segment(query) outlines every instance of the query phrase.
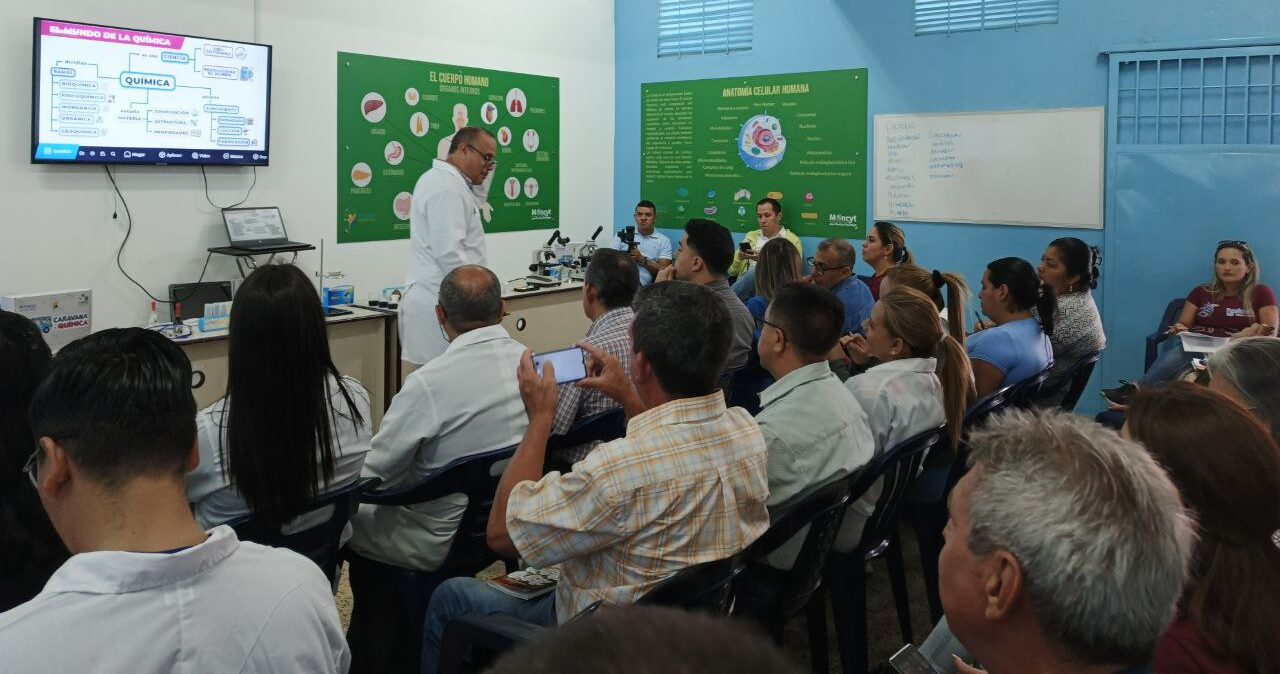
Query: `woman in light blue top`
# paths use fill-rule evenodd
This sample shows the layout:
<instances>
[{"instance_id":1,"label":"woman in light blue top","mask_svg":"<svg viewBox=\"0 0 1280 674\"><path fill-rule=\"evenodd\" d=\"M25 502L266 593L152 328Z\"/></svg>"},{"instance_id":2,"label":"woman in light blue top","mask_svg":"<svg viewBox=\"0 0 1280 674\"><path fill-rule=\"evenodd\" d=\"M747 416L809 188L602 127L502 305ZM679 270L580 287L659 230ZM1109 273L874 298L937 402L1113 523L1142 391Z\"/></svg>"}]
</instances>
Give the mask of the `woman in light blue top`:
<instances>
[{"instance_id":1,"label":"woman in light blue top","mask_svg":"<svg viewBox=\"0 0 1280 674\"><path fill-rule=\"evenodd\" d=\"M1052 287L1042 282L1031 264L1022 258L1008 257L991 262L984 273L978 298L983 312L995 325L971 335L967 342L967 350L973 368L977 397L982 397L1039 373L1053 363L1053 351L1050 339L1056 315L1056 295Z\"/></svg>"}]
</instances>

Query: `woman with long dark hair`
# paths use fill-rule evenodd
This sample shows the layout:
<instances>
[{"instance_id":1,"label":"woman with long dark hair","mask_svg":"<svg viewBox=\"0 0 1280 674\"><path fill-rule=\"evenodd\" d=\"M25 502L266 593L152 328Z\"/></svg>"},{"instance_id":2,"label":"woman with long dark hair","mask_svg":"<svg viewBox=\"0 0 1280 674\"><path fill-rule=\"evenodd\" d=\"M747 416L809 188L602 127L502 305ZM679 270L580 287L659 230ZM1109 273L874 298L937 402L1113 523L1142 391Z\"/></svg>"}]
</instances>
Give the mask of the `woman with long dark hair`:
<instances>
[{"instance_id":1,"label":"woman with long dark hair","mask_svg":"<svg viewBox=\"0 0 1280 674\"><path fill-rule=\"evenodd\" d=\"M70 556L46 515L37 492L25 474L36 446L28 418L28 411L33 393L43 375L52 354L37 327L25 316L0 310L0 453L0 613L23 603L38 594L54 571Z\"/></svg>"},{"instance_id":2,"label":"woman with long dark hair","mask_svg":"<svg viewBox=\"0 0 1280 674\"><path fill-rule=\"evenodd\" d=\"M1125 432L1142 443L1166 469L1198 521L1199 536L1189 578L1180 601L1179 614L1158 645L1152 664L1154 672L1280 672L1280 639L1276 638L1280 617L1280 549L1272 538L1280 524L1280 451L1266 426L1239 404L1225 396L1187 382L1175 382L1163 388L1137 390L1129 406Z\"/></svg>"},{"instance_id":3,"label":"woman with long dark hair","mask_svg":"<svg viewBox=\"0 0 1280 674\"><path fill-rule=\"evenodd\" d=\"M304 510L320 494L358 479L371 440L369 394L357 380L340 375L331 359L323 311L315 288L305 274L294 265L268 265L257 269L242 283L234 299L230 319L227 391L225 397L197 414L200 465L188 478L188 495L200 524L210 527L251 512L267 521L284 523Z\"/></svg>"},{"instance_id":4,"label":"woman with long dark hair","mask_svg":"<svg viewBox=\"0 0 1280 674\"><path fill-rule=\"evenodd\" d=\"M981 397L1035 375L1053 363L1053 351L1049 335L1053 335L1056 316L1056 295L1052 287L1042 282L1031 265L1021 258L1007 257L990 262L984 272L978 297L983 312L995 325L970 336L966 345L973 369L977 395Z\"/></svg>"},{"instance_id":5,"label":"woman with long dark hair","mask_svg":"<svg viewBox=\"0 0 1280 674\"><path fill-rule=\"evenodd\" d=\"M1091 293L1096 287L1100 275L1101 255L1100 250L1075 237L1063 237L1053 240L1043 253L1037 272L1042 281L1054 289L1057 300L1053 334L1049 336L1053 347L1054 362L1049 381L1056 382L1080 360L1105 349L1106 341L1101 318ZM1063 385L1053 400L1045 402L1057 404L1067 391Z\"/></svg>"}]
</instances>

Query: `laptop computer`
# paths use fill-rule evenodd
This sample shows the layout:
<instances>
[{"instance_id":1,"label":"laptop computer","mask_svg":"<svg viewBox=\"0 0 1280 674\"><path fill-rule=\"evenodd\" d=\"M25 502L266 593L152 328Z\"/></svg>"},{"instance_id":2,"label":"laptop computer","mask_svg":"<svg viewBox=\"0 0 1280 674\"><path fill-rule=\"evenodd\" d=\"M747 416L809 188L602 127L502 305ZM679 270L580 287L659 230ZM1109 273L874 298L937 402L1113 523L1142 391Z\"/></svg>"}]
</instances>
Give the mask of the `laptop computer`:
<instances>
[{"instance_id":1,"label":"laptop computer","mask_svg":"<svg viewBox=\"0 0 1280 674\"><path fill-rule=\"evenodd\" d=\"M309 245L288 239L283 220L278 207L241 207L222 209L222 215L231 247L246 250L269 250L292 247L299 247Z\"/></svg>"}]
</instances>

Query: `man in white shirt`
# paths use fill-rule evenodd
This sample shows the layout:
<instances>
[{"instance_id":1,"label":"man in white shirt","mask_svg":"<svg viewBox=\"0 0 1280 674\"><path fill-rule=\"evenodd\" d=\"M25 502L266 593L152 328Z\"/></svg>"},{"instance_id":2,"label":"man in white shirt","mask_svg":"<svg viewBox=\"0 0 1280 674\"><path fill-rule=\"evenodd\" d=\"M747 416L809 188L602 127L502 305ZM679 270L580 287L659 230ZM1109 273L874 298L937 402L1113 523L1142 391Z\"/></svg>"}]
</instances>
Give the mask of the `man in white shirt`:
<instances>
[{"instance_id":1,"label":"man in white shirt","mask_svg":"<svg viewBox=\"0 0 1280 674\"><path fill-rule=\"evenodd\" d=\"M504 310L499 279L489 269L467 264L448 273L441 284L437 316L449 342L446 352L410 375L385 415L364 466L364 475L382 478L382 489L415 483L457 458L518 444L528 423L516 380L513 376L525 347L510 337L500 323ZM410 507L388 506L362 506L353 520L355 532L349 544L356 553L381 562L419 571L435 571L446 556L467 501L461 494Z\"/></svg>"},{"instance_id":2,"label":"man in white shirt","mask_svg":"<svg viewBox=\"0 0 1280 674\"><path fill-rule=\"evenodd\" d=\"M73 343L59 353L33 399L31 421L39 444L26 469L58 534L73 554L34 599L0 616L0 672L166 671L221 672L272 671L347 672L350 659L328 580L313 562L292 552L239 541L232 529L221 525L206 533L195 521L187 504L184 475L198 464L190 363L180 348L156 332L133 328L105 330Z\"/></svg>"},{"instance_id":3,"label":"man in white shirt","mask_svg":"<svg viewBox=\"0 0 1280 674\"><path fill-rule=\"evenodd\" d=\"M455 459L517 444L529 425L514 374L525 347L511 338L500 324L504 309L498 278L487 268L467 264L448 273L441 283L437 319L450 340L446 352L409 375L383 419L364 465L364 475L382 478L382 487L406 486L419 481ZM437 571L447 555L467 503L465 495L457 494L411 506L362 505L353 519L354 534L347 546L349 553L377 562L419 572ZM350 578L356 603L348 633L356 671L376 671L417 663L429 588L401 586L363 572L359 559L352 562Z\"/></svg>"},{"instance_id":4,"label":"man in white shirt","mask_svg":"<svg viewBox=\"0 0 1280 674\"><path fill-rule=\"evenodd\" d=\"M410 217L411 258L400 307L400 336L403 357L409 370L423 365L444 352L447 345L434 312L441 281L448 272L464 264L487 265L487 254L481 214L495 162L497 143L489 131L475 127L463 127L454 134L446 160L434 159L431 168L418 179L413 192Z\"/></svg>"}]
</instances>

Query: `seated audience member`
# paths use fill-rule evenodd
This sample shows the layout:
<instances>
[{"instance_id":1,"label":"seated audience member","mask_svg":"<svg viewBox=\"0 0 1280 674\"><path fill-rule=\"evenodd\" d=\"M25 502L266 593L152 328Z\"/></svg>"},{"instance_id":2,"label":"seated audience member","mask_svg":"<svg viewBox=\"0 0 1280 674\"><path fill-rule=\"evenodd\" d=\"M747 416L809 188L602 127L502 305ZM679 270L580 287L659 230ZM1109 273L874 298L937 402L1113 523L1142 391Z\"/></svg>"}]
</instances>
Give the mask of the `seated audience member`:
<instances>
[{"instance_id":1,"label":"seated audience member","mask_svg":"<svg viewBox=\"0 0 1280 674\"><path fill-rule=\"evenodd\" d=\"M637 268L640 286L646 286L652 283L656 274L663 269L671 265L673 258L671 241L667 236L655 230L656 216L656 207L652 201L642 200L636 205L634 213L635 230L634 245L628 245L615 235L612 246L615 250L628 253Z\"/></svg>"},{"instance_id":2,"label":"seated audience member","mask_svg":"<svg viewBox=\"0 0 1280 674\"><path fill-rule=\"evenodd\" d=\"M758 342L765 310L773 298L775 290L785 284L801 279L799 250L787 240L779 237L769 241L760 249L755 287L758 294L747 302L746 307L756 321L753 344ZM757 350L753 349L748 355L747 363L733 378L730 400L734 404L742 407L754 415L759 412L759 393L774 382L774 377L763 367Z\"/></svg>"},{"instance_id":3,"label":"seated audience member","mask_svg":"<svg viewBox=\"0 0 1280 674\"><path fill-rule=\"evenodd\" d=\"M759 327L759 319L764 317L766 309L773 299L775 291L783 285L801 280L802 276L800 253L798 248L785 239L775 238L766 243L759 251L758 260L758 273L754 284L756 292L755 296L746 301L746 306ZM758 328L754 334L758 340L759 334Z\"/></svg>"},{"instance_id":4,"label":"seated audience member","mask_svg":"<svg viewBox=\"0 0 1280 674\"><path fill-rule=\"evenodd\" d=\"M31 457L35 440L27 417L32 395L44 374L50 358L50 350L36 325L22 315L0 310L0 405L0 613L29 600L39 592L53 573L69 556L42 507L37 494L23 474L24 463Z\"/></svg>"},{"instance_id":5,"label":"seated audience member","mask_svg":"<svg viewBox=\"0 0 1280 674\"><path fill-rule=\"evenodd\" d=\"M383 479L382 488L406 486L420 481L454 460L519 443L527 423L513 375L524 349L500 324L504 310L499 281L488 268L466 264L450 272L442 279L436 312L449 344L444 353L411 374L391 403L373 440L363 473ZM354 534L347 547L350 552L373 561L419 572L437 571L446 558L467 503L466 495L453 494L427 502L408 506L363 505L353 519ZM427 598L399 591L353 565L350 578L356 603L348 633L356 669L379 669L381 657L420 659L421 627Z\"/></svg>"},{"instance_id":6,"label":"seated audience member","mask_svg":"<svg viewBox=\"0 0 1280 674\"><path fill-rule=\"evenodd\" d=\"M584 340L620 360L625 368L629 368L629 355L631 351L631 325L634 315L631 305L639 285L636 266L629 257L613 250L599 250L592 256L585 273L582 304L586 317L592 321ZM568 384L559 386L558 397L552 435L565 434L577 420L615 408L617 403L600 392ZM560 453L559 458L571 464L582 459L594 445L587 445L569 448Z\"/></svg>"},{"instance_id":7,"label":"seated audience member","mask_svg":"<svg viewBox=\"0 0 1280 674\"><path fill-rule=\"evenodd\" d=\"M974 395L969 362L963 347L954 337L944 333L933 300L913 288L902 286L888 289L874 307L864 336L856 335L845 340L845 346L855 364L862 365L874 358L877 364L844 383L866 413L874 440L874 452L878 455L919 434L946 423L949 435L937 443L931 451L954 457L954 448L963 429L964 414ZM864 524L873 512L881 491L878 483L851 505L836 541L836 550L848 551L858 544ZM917 497L924 503L939 501L945 486L950 460L922 473L917 479L917 490L928 492Z\"/></svg>"},{"instance_id":8,"label":"seated audience member","mask_svg":"<svg viewBox=\"0 0 1280 674\"><path fill-rule=\"evenodd\" d=\"M1275 294L1268 286L1260 283L1261 272L1252 250L1245 241L1224 240L1218 243L1214 256L1214 274L1211 282L1194 288L1187 297L1177 321L1167 330L1171 335L1187 332L1234 339L1255 336L1275 336L1280 320ZM1161 383L1172 380L1190 369L1192 355L1182 349L1180 339L1171 339L1172 344L1165 348L1142 377L1137 380L1137 385ZM1103 396L1114 405L1124 405L1136 385L1123 380L1120 386L1102 390Z\"/></svg>"},{"instance_id":9,"label":"seated audience member","mask_svg":"<svg viewBox=\"0 0 1280 674\"><path fill-rule=\"evenodd\" d=\"M454 578L442 584L432 596L428 612L422 670L427 674L437 671L441 636L450 619L467 614L507 614L545 626L565 622L599 599L613 605L629 605L682 568L735 555L768 529L766 447L756 422L740 408L727 408L717 385L728 348L727 313L715 292L691 283L667 282L643 288L636 297L630 377L616 359L590 345L584 345L592 357L592 375L579 385L597 388L619 401L630 418L626 437L597 447L568 474L541 472L556 399L553 367L545 364L539 376L526 352L517 373L530 427L499 483L488 524L488 545L503 556L519 556L534 567L560 566L560 580L554 593L528 600L513 598L474 578Z\"/></svg>"},{"instance_id":10,"label":"seated audience member","mask_svg":"<svg viewBox=\"0 0 1280 674\"><path fill-rule=\"evenodd\" d=\"M1097 286L1101 257L1099 250L1074 237L1066 237L1053 240L1043 253L1037 272L1042 282L1055 289L1056 307L1053 332L1050 336L1054 359L1049 382L1056 382L1082 359L1105 348L1106 340L1100 315L1091 293ZM1064 385L1053 400L1046 402L1056 405L1067 392Z\"/></svg>"},{"instance_id":11,"label":"seated audience member","mask_svg":"<svg viewBox=\"0 0 1280 674\"><path fill-rule=\"evenodd\" d=\"M861 254L862 259L871 269L873 273L868 277L859 277L867 286L873 298L877 301L881 294L881 285L887 272L895 266L914 264L914 257L905 244L905 234L898 225L885 221L877 221L867 233L862 245Z\"/></svg>"},{"instance_id":12,"label":"seated audience member","mask_svg":"<svg viewBox=\"0 0 1280 674\"><path fill-rule=\"evenodd\" d=\"M1269 428L1273 436L1280 442L1280 388L1276 385L1280 377L1280 338L1270 337L1251 337L1233 341L1223 348L1209 355L1206 360L1209 376L1208 387L1229 397L1245 406Z\"/></svg>"},{"instance_id":13,"label":"seated audience member","mask_svg":"<svg viewBox=\"0 0 1280 674\"><path fill-rule=\"evenodd\" d=\"M966 343L965 322L965 311L971 291L965 279L959 273L949 272L931 271L913 264L904 263L893 266L887 270L880 285L880 295L886 294L894 288L905 286L913 288L923 293L933 301L942 320L943 329L963 347ZM946 288L945 297L942 288Z\"/></svg>"},{"instance_id":14,"label":"seated audience member","mask_svg":"<svg viewBox=\"0 0 1280 674\"><path fill-rule=\"evenodd\" d=\"M1178 616L1157 646L1153 664L1155 672L1280 672L1280 641L1276 637L1280 614L1280 550L1271 539L1280 522L1280 452L1267 427L1230 398L1187 382L1176 382L1164 388L1136 392L1129 407L1125 433L1143 444L1169 473L1188 508L1195 513L1199 525L1190 578L1183 591ZM1220 451L1206 452L1205 448L1220 447Z\"/></svg>"},{"instance_id":15,"label":"seated audience member","mask_svg":"<svg viewBox=\"0 0 1280 674\"><path fill-rule=\"evenodd\" d=\"M28 471L54 527L73 555L34 599L0 616L0 668L14 672L163 671L233 672L291 670L313 672L346 672L349 656L328 579L312 561L293 552L239 541L231 528L222 525L207 532L195 521L187 503L184 476L199 461L191 365L180 347L156 332L134 328L103 330L61 349L31 401L31 425L39 445Z\"/></svg>"},{"instance_id":16,"label":"seated audience member","mask_svg":"<svg viewBox=\"0 0 1280 674\"><path fill-rule=\"evenodd\" d=\"M724 365L725 374L735 372L746 365L753 341L754 320L742 301L733 293L725 277L733 252L732 238L728 230L714 221L694 218L687 223L675 263L658 274L657 281L684 280L707 286L720 298L728 314L726 325L730 327L731 338L727 360Z\"/></svg>"},{"instance_id":17,"label":"seated audience member","mask_svg":"<svg viewBox=\"0 0 1280 674\"><path fill-rule=\"evenodd\" d=\"M977 397L982 397L1039 373L1053 363L1053 351L1049 336L1053 333L1056 319L1056 296L1051 286L1042 283L1029 263L1019 258L1010 257L998 259L989 264L983 276L979 300L983 313L991 319L994 326L972 334L968 339L967 348L974 374Z\"/></svg>"},{"instance_id":18,"label":"seated audience member","mask_svg":"<svg viewBox=\"0 0 1280 674\"><path fill-rule=\"evenodd\" d=\"M828 238L820 243L814 257L809 260L812 267L810 282L832 291L841 301L845 309L845 322L842 330L844 334L856 333L861 335L863 323L870 314L874 300L866 285L852 273L855 260L853 248L847 240L836 238Z\"/></svg>"},{"instance_id":19,"label":"seated audience member","mask_svg":"<svg viewBox=\"0 0 1280 674\"><path fill-rule=\"evenodd\" d=\"M757 202L756 213L760 228L747 234L743 240L748 249L744 251L741 246L735 251L733 262L728 270L727 275L735 280L733 287L734 292L743 302L760 293L756 285L758 256L767 242L776 239L786 239L799 251L803 249L800 238L782 225L782 206L779 200L767 197Z\"/></svg>"},{"instance_id":20,"label":"seated audience member","mask_svg":"<svg viewBox=\"0 0 1280 674\"><path fill-rule=\"evenodd\" d=\"M858 470L870 460L877 448L865 409L826 366L826 355L837 343L843 321L843 306L830 292L811 284L793 283L778 288L763 320L758 349L761 363L777 381L761 393L761 411L755 416L768 449L769 507L774 507L803 492ZM790 569L803 539L799 535L767 560L775 567Z\"/></svg>"},{"instance_id":21,"label":"seated audience member","mask_svg":"<svg viewBox=\"0 0 1280 674\"><path fill-rule=\"evenodd\" d=\"M1192 556L1196 527L1168 475L1142 446L1086 419L1057 411L1038 412L1015 411L1001 415L970 435L970 469L950 495L951 516L940 561L941 596L950 629L990 674L1063 671L1137 674L1147 671L1158 642L1174 617ZM958 663L961 672L982 671Z\"/></svg>"},{"instance_id":22,"label":"seated audience member","mask_svg":"<svg viewBox=\"0 0 1280 674\"><path fill-rule=\"evenodd\" d=\"M748 623L668 607L639 606L609 607L529 641L501 658L488 672L492 674L563 674L567 672L606 672L613 674L798 674L803 671L765 636Z\"/></svg>"},{"instance_id":23,"label":"seated audience member","mask_svg":"<svg viewBox=\"0 0 1280 674\"><path fill-rule=\"evenodd\" d=\"M250 513L267 521L282 523L305 511L318 495L354 482L361 472L371 439L369 395L358 380L341 376L332 362L322 306L311 280L294 265L270 265L257 268L240 286L231 309L226 396L197 414L197 435L202 459L187 479L187 493L198 523L208 528Z\"/></svg>"}]
</instances>

